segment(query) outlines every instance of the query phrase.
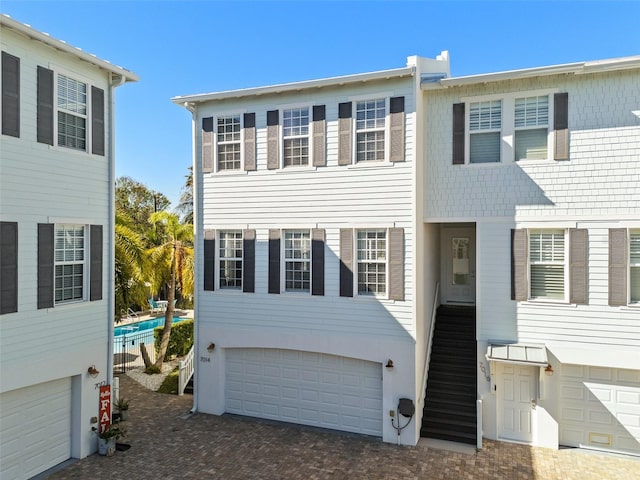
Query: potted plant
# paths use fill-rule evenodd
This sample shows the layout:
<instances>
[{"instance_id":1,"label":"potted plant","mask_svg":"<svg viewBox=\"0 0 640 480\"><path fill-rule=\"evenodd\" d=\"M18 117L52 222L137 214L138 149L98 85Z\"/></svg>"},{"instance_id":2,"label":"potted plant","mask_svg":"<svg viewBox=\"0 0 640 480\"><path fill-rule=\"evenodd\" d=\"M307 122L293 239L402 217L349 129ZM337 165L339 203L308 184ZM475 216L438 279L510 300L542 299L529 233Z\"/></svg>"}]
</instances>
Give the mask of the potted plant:
<instances>
[{"instance_id":1,"label":"potted plant","mask_svg":"<svg viewBox=\"0 0 640 480\"><path fill-rule=\"evenodd\" d=\"M120 415L120 420L123 421L127 420L128 418L129 401L123 398L119 398L115 404L116 408L117 408Z\"/></svg>"},{"instance_id":2,"label":"potted plant","mask_svg":"<svg viewBox=\"0 0 640 480\"><path fill-rule=\"evenodd\" d=\"M116 441L120 438L126 435L126 431L115 424L112 424L100 433L94 426L92 430L98 434L98 454L105 456L112 456L116 450Z\"/></svg>"}]
</instances>

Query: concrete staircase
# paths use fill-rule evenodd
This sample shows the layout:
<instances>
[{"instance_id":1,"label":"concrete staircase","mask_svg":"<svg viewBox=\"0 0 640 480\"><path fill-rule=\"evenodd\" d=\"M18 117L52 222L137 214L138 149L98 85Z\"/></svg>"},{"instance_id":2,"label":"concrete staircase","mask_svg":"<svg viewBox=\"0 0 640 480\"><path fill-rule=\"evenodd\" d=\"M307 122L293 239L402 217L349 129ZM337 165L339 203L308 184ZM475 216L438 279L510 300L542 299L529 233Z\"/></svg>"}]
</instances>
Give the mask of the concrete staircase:
<instances>
[{"instance_id":1,"label":"concrete staircase","mask_svg":"<svg viewBox=\"0 0 640 480\"><path fill-rule=\"evenodd\" d=\"M475 307L442 305L437 312L429 369L425 403L420 436L476 445L477 435L476 399L477 393Z\"/></svg>"}]
</instances>

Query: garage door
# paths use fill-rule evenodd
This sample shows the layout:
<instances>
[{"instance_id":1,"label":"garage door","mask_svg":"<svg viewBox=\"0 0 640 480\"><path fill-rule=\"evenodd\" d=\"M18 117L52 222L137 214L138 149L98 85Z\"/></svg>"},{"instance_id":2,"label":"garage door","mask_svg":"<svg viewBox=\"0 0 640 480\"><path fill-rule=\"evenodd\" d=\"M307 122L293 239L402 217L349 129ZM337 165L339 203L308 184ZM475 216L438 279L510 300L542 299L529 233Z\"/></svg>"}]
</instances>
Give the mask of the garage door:
<instances>
[{"instance_id":1,"label":"garage door","mask_svg":"<svg viewBox=\"0 0 640 480\"><path fill-rule=\"evenodd\" d=\"M640 455L640 371L575 365L562 365L560 381L560 441L562 445L591 448L614 452L628 453Z\"/></svg>"},{"instance_id":2,"label":"garage door","mask_svg":"<svg viewBox=\"0 0 640 480\"><path fill-rule=\"evenodd\" d=\"M70 458L71 454L71 380L68 378L12 391L0 395L0 450L2 454L0 469L0 479L27 479Z\"/></svg>"},{"instance_id":3,"label":"garage door","mask_svg":"<svg viewBox=\"0 0 640 480\"><path fill-rule=\"evenodd\" d=\"M377 436L382 436L382 379L381 364L343 357L301 351L268 349L226 349L226 371L225 392L226 412Z\"/></svg>"}]
</instances>

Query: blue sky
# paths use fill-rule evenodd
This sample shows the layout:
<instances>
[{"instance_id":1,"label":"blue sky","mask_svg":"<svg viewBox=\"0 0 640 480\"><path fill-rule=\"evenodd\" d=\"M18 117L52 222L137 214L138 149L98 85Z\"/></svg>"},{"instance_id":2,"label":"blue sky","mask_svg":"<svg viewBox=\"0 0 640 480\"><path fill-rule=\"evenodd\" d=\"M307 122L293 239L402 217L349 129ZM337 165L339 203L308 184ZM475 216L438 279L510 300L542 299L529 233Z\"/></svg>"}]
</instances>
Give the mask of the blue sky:
<instances>
[{"instance_id":1,"label":"blue sky","mask_svg":"<svg viewBox=\"0 0 640 480\"><path fill-rule=\"evenodd\" d=\"M140 75L140 82L119 87L116 93L116 173L133 177L177 202L191 158L191 114L169 101L174 96L218 91L403 67L411 54L433 58L443 50L449 50L453 76L640 54L640 1L571 2L567 1L472 1L374 1L285 1L238 2L208 1L59 1L1 0L0 12Z\"/></svg>"}]
</instances>

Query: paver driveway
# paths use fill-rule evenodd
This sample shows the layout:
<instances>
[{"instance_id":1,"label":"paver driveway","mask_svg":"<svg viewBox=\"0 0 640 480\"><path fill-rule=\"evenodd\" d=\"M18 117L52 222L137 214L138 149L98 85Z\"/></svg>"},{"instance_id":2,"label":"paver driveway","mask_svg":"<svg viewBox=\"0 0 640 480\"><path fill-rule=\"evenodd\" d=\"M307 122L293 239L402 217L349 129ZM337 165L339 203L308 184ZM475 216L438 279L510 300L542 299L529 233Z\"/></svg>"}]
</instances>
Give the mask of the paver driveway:
<instances>
[{"instance_id":1,"label":"paver driveway","mask_svg":"<svg viewBox=\"0 0 640 480\"><path fill-rule=\"evenodd\" d=\"M125 423L128 435L124 441L132 445L128 451L118 452L112 458L93 455L75 463L52 475L51 479L163 479L391 479L509 479L612 479L621 480L640 479L640 459L611 456L577 450L554 450L488 441L480 452L470 455L423 447L399 447L368 438L243 418L200 414L185 416L191 407L192 397L163 395L147 390L126 376L121 376L121 392L124 397L131 399L130 419Z\"/></svg>"}]
</instances>

